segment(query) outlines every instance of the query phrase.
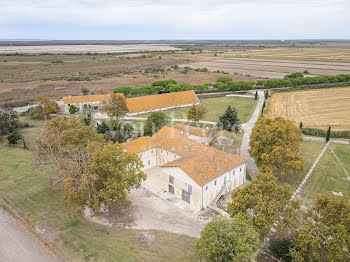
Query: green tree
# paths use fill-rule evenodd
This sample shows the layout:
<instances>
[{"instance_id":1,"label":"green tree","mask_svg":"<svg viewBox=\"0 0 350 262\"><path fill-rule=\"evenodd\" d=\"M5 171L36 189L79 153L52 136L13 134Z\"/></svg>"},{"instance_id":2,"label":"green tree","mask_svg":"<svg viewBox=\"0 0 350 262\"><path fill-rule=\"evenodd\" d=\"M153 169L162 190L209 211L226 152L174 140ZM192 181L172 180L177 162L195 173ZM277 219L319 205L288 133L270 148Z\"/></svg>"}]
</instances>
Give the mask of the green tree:
<instances>
[{"instance_id":1,"label":"green tree","mask_svg":"<svg viewBox=\"0 0 350 262\"><path fill-rule=\"evenodd\" d=\"M105 139L108 141L117 142L121 143L125 142L130 138L134 136L134 129L132 125L127 123L122 123L106 121L104 121L100 124L97 123L96 132L99 133L104 134Z\"/></svg>"},{"instance_id":2,"label":"green tree","mask_svg":"<svg viewBox=\"0 0 350 262\"><path fill-rule=\"evenodd\" d=\"M259 233L261 237L265 237L275 222L280 216L284 208L289 201L292 195L291 187L288 185L279 186L277 182L277 178L271 173L259 173L248 185L243 188L237 189L232 193L232 201L228 206L228 211L231 217L239 216L247 219L251 219L255 228Z\"/></svg>"},{"instance_id":3,"label":"green tree","mask_svg":"<svg viewBox=\"0 0 350 262\"><path fill-rule=\"evenodd\" d=\"M111 120L115 120L117 122L124 116L125 116L128 111L128 110L125 99L123 96L116 94L111 94L110 98L107 102L101 109L101 111L107 114L111 119Z\"/></svg>"},{"instance_id":4,"label":"green tree","mask_svg":"<svg viewBox=\"0 0 350 262\"><path fill-rule=\"evenodd\" d=\"M142 161L137 154L127 153L120 144L105 143L97 142L89 142L87 146L88 157L84 162L80 163L85 172L82 176L77 176L67 173L64 178L64 191L65 199L69 202L76 202L82 206L86 204L94 208L95 210L99 210L101 204L108 204L113 201L120 200L125 200L127 194L132 188L141 186L141 182L146 179L146 174L141 171L143 166Z\"/></svg>"},{"instance_id":5,"label":"green tree","mask_svg":"<svg viewBox=\"0 0 350 262\"><path fill-rule=\"evenodd\" d=\"M161 112L153 112L147 119L145 123L144 129L144 133L146 136L150 136L157 132L158 131L169 122L169 118L167 117L165 113Z\"/></svg>"},{"instance_id":6,"label":"green tree","mask_svg":"<svg viewBox=\"0 0 350 262\"><path fill-rule=\"evenodd\" d=\"M224 114L219 117L219 122L218 120L217 126L222 129L225 130L232 132L233 131L239 131L241 122L240 121L238 118L236 109L235 108L231 108L231 106L228 106Z\"/></svg>"},{"instance_id":7,"label":"green tree","mask_svg":"<svg viewBox=\"0 0 350 262\"><path fill-rule=\"evenodd\" d=\"M308 213L302 225L298 228L293 247L290 251L293 261L327 262L346 261L350 261L350 201L347 197L341 196L336 196L331 193L326 193L318 195L314 205Z\"/></svg>"},{"instance_id":8,"label":"green tree","mask_svg":"<svg viewBox=\"0 0 350 262\"><path fill-rule=\"evenodd\" d=\"M78 112L78 108L74 105L70 105L69 109L69 113L72 114L76 114L74 113Z\"/></svg>"},{"instance_id":9,"label":"green tree","mask_svg":"<svg viewBox=\"0 0 350 262\"><path fill-rule=\"evenodd\" d=\"M262 172L266 172L270 171L278 176L289 174L293 174L302 171L304 162L300 152L300 144L303 140L300 128L295 127L293 123L280 117L273 119L262 117L257 122L251 133L250 147L249 152Z\"/></svg>"},{"instance_id":10,"label":"green tree","mask_svg":"<svg viewBox=\"0 0 350 262\"><path fill-rule=\"evenodd\" d=\"M106 143L102 135L97 133L89 126L85 126L78 117L70 116L72 117L58 117L51 120L45 125L41 138L38 142L38 159L50 162L54 169L54 178L58 183L63 185L64 198L68 203L72 202L76 203L81 207L88 205L98 210L102 203L107 204L111 201L116 200L123 200L132 187L138 187L143 179L145 179L145 174L141 171L142 167L142 162L138 156L127 152L118 144Z\"/></svg>"},{"instance_id":11,"label":"green tree","mask_svg":"<svg viewBox=\"0 0 350 262\"><path fill-rule=\"evenodd\" d=\"M267 89L265 92L265 99L268 99L269 95L269 93Z\"/></svg>"},{"instance_id":12,"label":"green tree","mask_svg":"<svg viewBox=\"0 0 350 262\"><path fill-rule=\"evenodd\" d=\"M199 122L199 120L203 119L204 115L207 113L207 109L203 105L199 105L193 104L193 105L189 107L189 109L187 113L187 119L190 120L194 121L197 125Z\"/></svg>"},{"instance_id":13,"label":"green tree","mask_svg":"<svg viewBox=\"0 0 350 262\"><path fill-rule=\"evenodd\" d=\"M327 131L326 137L326 141L327 143L330 139L331 132L331 128L330 125Z\"/></svg>"},{"instance_id":14,"label":"green tree","mask_svg":"<svg viewBox=\"0 0 350 262\"><path fill-rule=\"evenodd\" d=\"M259 246L259 236L258 234L249 223L240 218L236 218L232 220L228 220L222 217L212 219L201 232L200 239L195 244L197 251L197 253L208 261L226 262L230 261L241 262L250 261L254 258Z\"/></svg>"},{"instance_id":15,"label":"green tree","mask_svg":"<svg viewBox=\"0 0 350 262\"><path fill-rule=\"evenodd\" d=\"M56 102L45 96L40 96L37 98L38 106L37 105L33 114L34 117L43 117L46 119L47 116L57 113L59 110L58 105Z\"/></svg>"},{"instance_id":16,"label":"green tree","mask_svg":"<svg viewBox=\"0 0 350 262\"><path fill-rule=\"evenodd\" d=\"M24 138L21 133L17 130L12 131L14 132L9 133L8 137L7 135L8 143L11 144L17 144L21 141L23 144L24 149L28 148L26 147L26 143Z\"/></svg>"},{"instance_id":17,"label":"green tree","mask_svg":"<svg viewBox=\"0 0 350 262\"><path fill-rule=\"evenodd\" d=\"M4 109L0 108L0 141L2 138L2 136L7 135L12 132L16 130L19 126L18 116L16 112L14 110L10 109Z\"/></svg>"}]
</instances>

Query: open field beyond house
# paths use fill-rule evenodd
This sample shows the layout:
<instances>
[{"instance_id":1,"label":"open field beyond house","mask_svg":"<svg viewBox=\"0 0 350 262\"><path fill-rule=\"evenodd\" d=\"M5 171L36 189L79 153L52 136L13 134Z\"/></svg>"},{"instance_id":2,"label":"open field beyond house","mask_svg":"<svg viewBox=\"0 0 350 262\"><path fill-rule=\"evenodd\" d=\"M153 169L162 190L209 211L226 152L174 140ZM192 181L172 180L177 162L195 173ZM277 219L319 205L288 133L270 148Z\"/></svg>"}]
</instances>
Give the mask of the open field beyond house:
<instances>
[{"instance_id":1,"label":"open field beyond house","mask_svg":"<svg viewBox=\"0 0 350 262\"><path fill-rule=\"evenodd\" d=\"M256 78L239 75L227 75L222 73L202 72L191 70L184 71L176 66L187 61L207 61L215 57L211 54L202 54L178 51L153 52L116 54L55 54L11 55L0 55L0 105L22 106L34 101L38 95L42 95L57 98L72 95L81 95L81 88L87 89L95 94L110 93L119 86L141 86L158 80L173 79L179 83L200 84L216 81L218 77L225 76L232 77L234 81L249 81L256 80Z\"/></svg>"},{"instance_id":2,"label":"open field beyond house","mask_svg":"<svg viewBox=\"0 0 350 262\"><path fill-rule=\"evenodd\" d=\"M306 60L280 59L258 58L244 58L231 57L227 58L219 59L208 62L198 62L181 66L188 66L194 68L202 68L204 67L211 71L221 70L230 73L235 73L254 76L256 77L277 78L282 78L286 75L295 72L304 72L306 69L310 75L327 75L350 74L350 63L344 62L333 62L316 60L310 61Z\"/></svg>"},{"instance_id":3,"label":"open field beyond house","mask_svg":"<svg viewBox=\"0 0 350 262\"><path fill-rule=\"evenodd\" d=\"M204 98L201 99L201 104L205 106L208 110L206 114L202 120L208 121L217 122L219 118L225 111L228 106L234 107L237 110L238 116L242 123L244 123L248 121L255 109L257 102L258 101L251 98L241 97L236 97L233 96L229 97ZM174 109L163 111L168 117L175 119L187 119L187 115L188 107L182 108ZM139 117L147 117L151 114L144 114Z\"/></svg>"},{"instance_id":4,"label":"open field beyond house","mask_svg":"<svg viewBox=\"0 0 350 262\"><path fill-rule=\"evenodd\" d=\"M166 261L198 261L198 257L194 254L193 238L182 235L153 230L138 230L119 228L115 226L104 226L89 221L79 214L75 207L64 203L62 194L56 187L50 183L50 173L47 167L42 169L34 168L34 156L31 151L0 145L0 157L1 161L0 170L0 196L8 201L33 225L43 238L57 246L65 255L69 257L69 261Z\"/></svg>"},{"instance_id":5,"label":"open field beyond house","mask_svg":"<svg viewBox=\"0 0 350 262\"><path fill-rule=\"evenodd\" d=\"M291 92L277 92L273 94L269 102L267 115L273 118L279 116L290 120L297 124L302 121L304 127L309 127L327 129L330 125L333 130L350 130L350 87L346 87L342 88L323 89Z\"/></svg>"}]
</instances>

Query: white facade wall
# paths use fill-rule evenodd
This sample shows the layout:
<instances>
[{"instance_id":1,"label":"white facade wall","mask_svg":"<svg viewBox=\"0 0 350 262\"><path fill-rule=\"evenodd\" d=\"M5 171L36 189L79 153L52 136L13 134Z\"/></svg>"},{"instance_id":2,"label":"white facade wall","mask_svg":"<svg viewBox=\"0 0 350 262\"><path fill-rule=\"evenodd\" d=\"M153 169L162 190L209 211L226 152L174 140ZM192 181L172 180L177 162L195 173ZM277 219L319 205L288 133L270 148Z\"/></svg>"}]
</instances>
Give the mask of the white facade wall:
<instances>
[{"instance_id":1,"label":"white facade wall","mask_svg":"<svg viewBox=\"0 0 350 262\"><path fill-rule=\"evenodd\" d=\"M172 152L161 148L157 148L157 165L161 166L162 165L175 160L181 158L181 156Z\"/></svg>"},{"instance_id":2,"label":"white facade wall","mask_svg":"<svg viewBox=\"0 0 350 262\"><path fill-rule=\"evenodd\" d=\"M162 170L167 174L168 186L171 185L174 187L174 197L178 199L182 199L182 190L189 192L189 186L193 187L192 188L192 192L190 194L190 204L196 208L196 209L200 210L202 206L201 203L201 193L202 191L200 186L181 169L182 168L176 167L162 167ZM170 176L174 177L174 184L170 183L169 179L169 175ZM169 188L165 188L165 190L169 192Z\"/></svg>"},{"instance_id":3,"label":"white facade wall","mask_svg":"<svg viewBox=\"0 0 350 262\"><path fill-rule=\"evenodd\" d=\"M155 166L157 166L157 148L154 148L138 153L139 156L143 162L144 166L143 170L151 168Z\"/></svg>"},{"instance_id":4,"label":"white facade wall","mask_svg":"<svg viewBox=\"0 0 350 262\"><path fill-rule=\"evenodd\" d=\"M246 182L246 163L244 163L226 173L225 173L213 180L202 186L203 196L203 208L205 208L211 204L215 199L224 185L224 189L221 195L226 194L238 187L242 185Z\"/></svg>"}]
</instances>

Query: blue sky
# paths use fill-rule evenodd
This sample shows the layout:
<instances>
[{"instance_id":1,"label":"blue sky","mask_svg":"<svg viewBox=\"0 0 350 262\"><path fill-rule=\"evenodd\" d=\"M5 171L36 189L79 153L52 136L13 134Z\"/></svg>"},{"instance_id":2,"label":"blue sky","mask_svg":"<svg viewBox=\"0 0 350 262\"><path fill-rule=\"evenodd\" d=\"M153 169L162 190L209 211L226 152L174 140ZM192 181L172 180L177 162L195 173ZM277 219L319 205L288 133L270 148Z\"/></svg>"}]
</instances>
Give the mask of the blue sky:
<instances>
[{"instance_id":1,"label":"blue sky","mask_svg":"<svg viewBox=\"0 0 350 262\"><path fill-rule=\"evenodd\" d=\"M350 0L214 0L157 0L153 1L149 0L50 0L46 1L38 0L1 0L0 15L0 39L86 39L131 40L188 39L350 39Z\"/></svg>"}]
</instances>

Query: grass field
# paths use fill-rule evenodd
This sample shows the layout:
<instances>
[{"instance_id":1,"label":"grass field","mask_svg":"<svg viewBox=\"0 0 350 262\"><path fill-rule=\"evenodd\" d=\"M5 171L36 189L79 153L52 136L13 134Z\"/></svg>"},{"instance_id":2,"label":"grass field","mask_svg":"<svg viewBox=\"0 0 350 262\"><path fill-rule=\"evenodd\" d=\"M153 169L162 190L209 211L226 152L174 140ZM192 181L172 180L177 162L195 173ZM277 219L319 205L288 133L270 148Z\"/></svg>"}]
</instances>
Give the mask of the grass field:
<instances>
[{"instance_id":1,"label":"grass field","mask_svg":"<svg viewBox=\"0 0 350 262\"><path fill-rule=\"evenodd\" d=\"M237 109L239 119L244 123L248 121L255 109L257 102L256 100L250 98L240 97L220 97L218 98L207 98L201 99L201 102L208 110L203 120L208 121L217 122L220 115L224 113L228 105ZM171 118L178 119L187 119L187 115L188 107L186 108L182 108L163 111L165 113ZM147 117L151 114L143 114L145 115L140 115L140 117Z\"/></svg>"},{"instance_id":2,"label":"grass field","mask_svg":"<svg viewBox=\"0 0 350 262\"><path fill-rule=\"evenodd\" d=\"M331 126L333 130L350 130L350 87L345 87L343 88L336 88L289 92L278 92L273 94L269 102L267 115L272 118L279 116L283 117L292 121L297 125L302 121L304 127L312 127L326 129Z\"/></svg>"},{"instance_id":3,"label":"grass field","mask_svg":"<svg viewBox=\"0 0 350 262\"><path fill-rule=\"evenodd\" d=\"M314 199L316 198L317 194L327 192L342 192L344 196L350 197L350 180L345 179L348 177L344 171L343 166L350 174L350 146L341 144L332 143L325 153L316 167L313 173L305 184L302 190L300 195L307 204L311 204ZM332 151L333 150L340 160L341 165L337 160Z\"/></svg>"},{"instance_id":4,"label":"grass field","mask_svg":"<svg viewBox=\"0 0 350 262\"><path fill-rule=\"evenodd\" d=\"M64 203L62 194L49 181L48 167L42 170L33 167L34 157L32 152L0 145L0 196L8 200L21 214L27 218L32 225L44 231L44 236L56 245L74 261L199 261L194 253L193 238L159 231L149 231L156 238L149 245L140 239L138 234L142 231L102 226L88 221L81 216L73 206L68 206Z\"/></svg>"},{"instance_id":5,"label":"grass field","mask_svg":"<svg viewBox=\"0 0 350 262\"><path fill-rule=\"evenodd\" d=\"M299 185L300 184L311 167L316 159L319 155L326 144L321 142L312 141L308 141L304 140L301 144L301 149L302 155L304 159L304 171L301 173L294 175L288 175L281 178L280 179L281 182L290 184L294 192L294 190L296 190Z\"/></svg>"}]
</instances>

